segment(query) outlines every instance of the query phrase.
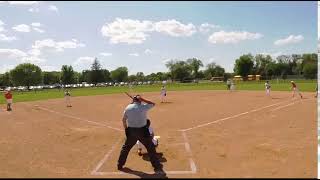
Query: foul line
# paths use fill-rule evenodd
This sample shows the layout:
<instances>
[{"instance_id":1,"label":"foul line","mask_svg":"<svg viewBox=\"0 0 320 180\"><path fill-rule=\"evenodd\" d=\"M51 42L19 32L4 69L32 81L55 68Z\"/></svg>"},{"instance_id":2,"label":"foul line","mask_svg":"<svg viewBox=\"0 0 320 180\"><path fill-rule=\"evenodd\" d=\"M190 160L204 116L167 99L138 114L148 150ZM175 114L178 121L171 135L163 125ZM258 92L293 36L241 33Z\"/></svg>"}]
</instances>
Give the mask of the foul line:
<instances>
[{"instance_id":1,"label":"foul line","mask_svg":"<svg viewBox=\"0 0 320 180\"><path fill-rule=\"evenodd\" d=\"M211 124L217 123L223 121L231 119L244 115L264 109L281 104L289 101L283 101L285 102L280 102L266 106L259 108L249 111L245 112L235 115L220 119L212 121L208 123L203 124L195 126L190 128L178 130L179 131L185 132L191 130L202 127L207 126ZM291 99L290 101L292 101Z\"/></svg>"},{"instance_id":2,"label":"foul line","mask_svg":"<svg viewBox=\"0 0 320 180\"><path fill-rule=\"evenodd\" d=\"M95 175L99 172L98 171L105 162L109 157L114 150L117 145L121 142L121 137L112 147L109 151L104 157L98 164L95 169L91 172L91 175Z\"/></svg>"},{"instance_id":3,"label":"foul line","mask_svg":"<svg viewBox=\"0 0 320 180\"><path fill-rule=\"evenodd\" d=\"M84 119L74 116L59 112L55 111L42 107L41 107L37 105L33 105L36 107L45 111L46 111L57 114L63 116L70 118L79 120L91 123L92 124L93 124L109 128L110 129L112 129L118 131L124 131L121 129L112 127L105 124L99 123L97 122Z\"/></svg>"}]
</instances>

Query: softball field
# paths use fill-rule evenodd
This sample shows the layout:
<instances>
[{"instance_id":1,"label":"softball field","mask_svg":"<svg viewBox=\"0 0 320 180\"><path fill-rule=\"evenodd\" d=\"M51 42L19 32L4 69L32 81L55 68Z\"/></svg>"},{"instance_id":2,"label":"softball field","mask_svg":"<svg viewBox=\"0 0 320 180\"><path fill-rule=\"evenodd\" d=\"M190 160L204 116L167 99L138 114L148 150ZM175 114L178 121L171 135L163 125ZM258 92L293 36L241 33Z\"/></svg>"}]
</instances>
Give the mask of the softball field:
<instances>
[{"instance_id":1,"label":"softball field","mask_svg":"<svg viewBox=\"0 0 320 180\"><path fill-rule=\"evenodd\" d=\"M297 98L292 99L291 92L272 92L271 97L266 97L264 91L239 91L235 92L203 90L199 91L184 91L168 92L167 103L160 103L159 93L139 93L145 98L157 103L148 115L156 135L161 136L157 150L162 161L167 177L177 178L182 177L218 178L243 177L273 178L277 177L288 178L292 177L311 178L317 178L317 100L312 93L303 93L304 99ZM72 97L72 108L67 108L63 99L55 99L44 101L22 102L13 104L13 112L5 112L3 104L0 113L0 177L89 177L93 178L148 177L155 177L148 156L138 156L134 147L131 151L126 164L126 172L118 172L116 164L125 135L123 130L121 121L124 108L130 103L130 99L124 94L111 94L94 96Z\"/></svg>"}]
</instances>

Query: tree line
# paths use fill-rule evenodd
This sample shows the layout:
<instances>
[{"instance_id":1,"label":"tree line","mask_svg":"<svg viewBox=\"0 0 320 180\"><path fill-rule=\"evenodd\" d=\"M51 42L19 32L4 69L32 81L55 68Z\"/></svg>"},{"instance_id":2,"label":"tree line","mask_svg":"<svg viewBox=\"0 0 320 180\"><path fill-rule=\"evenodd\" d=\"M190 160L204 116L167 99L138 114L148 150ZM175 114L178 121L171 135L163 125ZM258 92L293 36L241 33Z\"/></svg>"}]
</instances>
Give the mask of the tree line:
<instances>
[{"instance_id":1,"label":"tree line","mask_svg":"<svg viewBox=\"0 0 320 180\"><path fill-rule=\"evenodd\" d=\"M146 75L142 72L139 72L134 75L128 75L128 68L124 66L111 71L103 68L96 57L90 68L81 72L76 72L71 65L63 65L60 71L52 71L50 72L42 71L40 67L36 65L28 63L20 64L10 71L0 75L0 86L33 86L41 84L49 85L58 84L78 84L84 82L95 84L105 82L123 82L146 81L161 81L170 79L174 81L182 81L198 79L210 79L213 77L220 77L225 80L235 75L241 75L245 81L248 75L260 75L264 79L270 79L276 77L286 79L288 75L293 75L302 76L307 79L315 79L317 76L317 66L318 58L317 54L314 53L310 54L303 54L281 55L274 59L269 55L258 54L254 56L250 54L244 54L235 60L234 69L234 73L227 73L223 67L213 62L205 65L203 63L200 59L195 58L191 58L184 60L171 60L166 63L169 72L159 72ZM203 71L199 69L204 68Z\"/></svg>"}]
</instances>

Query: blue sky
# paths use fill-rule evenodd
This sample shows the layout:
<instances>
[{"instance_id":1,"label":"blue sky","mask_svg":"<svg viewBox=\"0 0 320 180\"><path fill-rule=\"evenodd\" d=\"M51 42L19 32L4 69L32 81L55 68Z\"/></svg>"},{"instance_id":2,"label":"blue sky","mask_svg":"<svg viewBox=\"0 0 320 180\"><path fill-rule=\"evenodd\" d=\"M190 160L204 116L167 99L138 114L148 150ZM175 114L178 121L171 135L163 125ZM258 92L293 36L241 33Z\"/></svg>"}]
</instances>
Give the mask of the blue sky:
<instances>
[{"instance_id":1,"label":"blue sky","mask_svg":"<svg viewBox=\"0 0 320 180\"><path fill-rule=\"evenodd\" d=\"M91 63L96 56L105 69L112 70L121 66L128 66L130 75L141 71L147 74L160 71L166 71L165 62L171 59L183 59L195 57L201 59L204 64L215 62L225 68L227 72L233 72L234 60L244 53L262 53L276 56L281 54L304 53L317 53L317 2L204 2L149 2L145 1L137 2L89 2L84 1L78 2L32 1L26 2L0 1L0 74L23 62L30 62L38 65L44 70L60 70L61 66L65 64L71 65L78 71L90 68Z\"/></svg>"}]
</instances>

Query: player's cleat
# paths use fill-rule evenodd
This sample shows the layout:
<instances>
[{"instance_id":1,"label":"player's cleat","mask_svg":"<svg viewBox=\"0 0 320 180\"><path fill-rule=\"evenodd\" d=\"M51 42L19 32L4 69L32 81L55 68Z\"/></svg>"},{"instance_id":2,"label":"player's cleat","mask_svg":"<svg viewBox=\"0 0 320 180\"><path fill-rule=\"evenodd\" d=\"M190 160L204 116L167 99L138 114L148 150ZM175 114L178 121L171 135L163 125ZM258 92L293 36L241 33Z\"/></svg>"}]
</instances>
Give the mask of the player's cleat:
<instances>
[{"instance_id":1,"label":"player's cleat","mask_svg":"<svg viewBox=\"0 0 320 180\"><path fill-rule=\"evenodd\" d=\"M124 169L123 168L123 166L121 165L117 165L117 169L120 170Z\"/></svg>"}]
</instances>

